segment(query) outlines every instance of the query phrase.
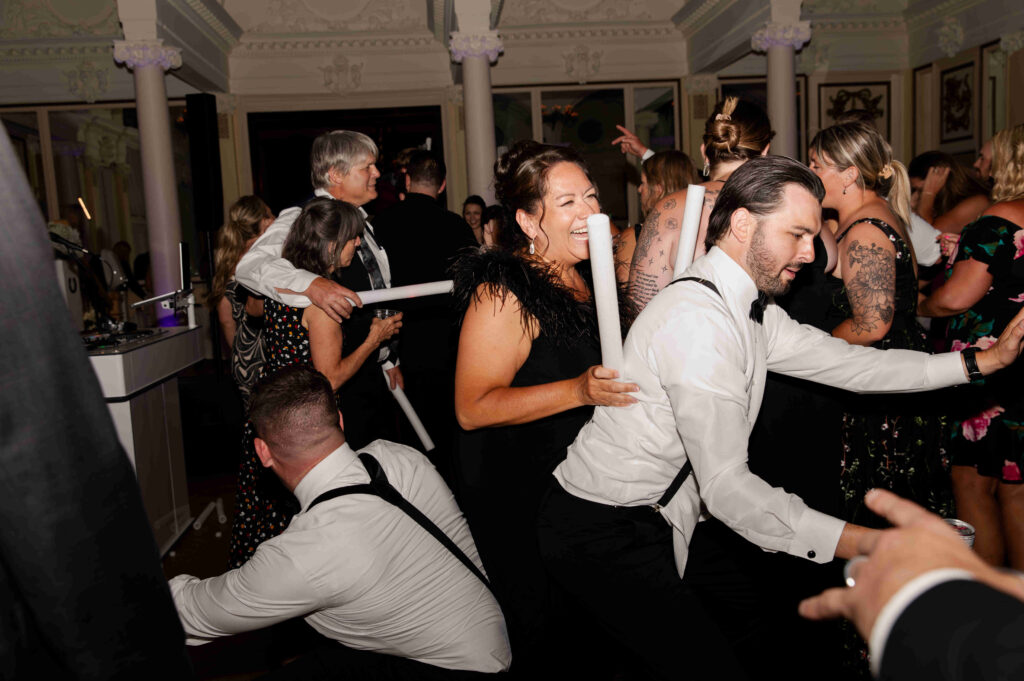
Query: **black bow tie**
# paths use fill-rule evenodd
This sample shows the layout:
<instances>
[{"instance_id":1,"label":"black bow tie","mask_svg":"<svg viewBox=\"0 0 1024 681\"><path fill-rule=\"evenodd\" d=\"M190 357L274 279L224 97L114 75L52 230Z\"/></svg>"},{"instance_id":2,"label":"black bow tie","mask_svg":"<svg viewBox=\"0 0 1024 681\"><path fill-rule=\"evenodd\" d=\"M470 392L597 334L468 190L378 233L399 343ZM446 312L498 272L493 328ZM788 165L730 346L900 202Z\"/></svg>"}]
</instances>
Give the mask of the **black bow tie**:
<instances>
[{"instance_id":1,"label":"black bow tie","mask_svg":"<svg viewBox=\"0 0 1024 681\"><path fill-rule=\"evenodd\" d=\"M762 291L758 291L758 297L751 303L749 315L752 320L760 324L763 323L763 318L765 309L770 299L768 294Z\"/></svg>"}]
</instances>

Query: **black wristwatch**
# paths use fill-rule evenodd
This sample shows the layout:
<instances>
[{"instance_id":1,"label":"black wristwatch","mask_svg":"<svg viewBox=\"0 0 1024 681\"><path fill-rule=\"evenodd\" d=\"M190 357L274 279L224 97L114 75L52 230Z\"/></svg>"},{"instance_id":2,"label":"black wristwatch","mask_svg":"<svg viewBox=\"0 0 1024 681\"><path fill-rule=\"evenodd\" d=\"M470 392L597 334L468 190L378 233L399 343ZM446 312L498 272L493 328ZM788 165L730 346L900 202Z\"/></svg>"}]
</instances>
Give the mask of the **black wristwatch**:
<instances>
[{"instance_id":1,"label":"black wristwatch","mask_svg":"<svg viewBox=\"0 0 1024 681\"><path fill-rule=\"evenodd\" d=\"M960 351L966 368L969 381L973 383L982 380L984 376L979 369L976 359L976 355L978 351L978 347L970 347Z\"/></svg>"}]
</instances>

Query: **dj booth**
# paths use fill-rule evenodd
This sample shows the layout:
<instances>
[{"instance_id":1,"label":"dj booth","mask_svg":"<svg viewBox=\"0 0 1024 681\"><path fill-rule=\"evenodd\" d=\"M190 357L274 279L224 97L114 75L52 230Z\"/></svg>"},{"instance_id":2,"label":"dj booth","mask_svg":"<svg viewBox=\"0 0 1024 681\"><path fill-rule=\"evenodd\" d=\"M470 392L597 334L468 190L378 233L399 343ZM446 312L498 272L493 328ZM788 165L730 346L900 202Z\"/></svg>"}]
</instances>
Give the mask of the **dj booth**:
<instances>
[{"instance_id":1,"label":"dj booth","mask_svg":"<svg viewBox=\"0 0 1024 681\"><path fill-rule=\"evenodd\" d=\"M190 511L185 469L177 373L203 359L201 328L171 327L144 330L121 334L97 334L85 337L86 347L120 440L135 469L145 508L161 553L165 553L187 528L192 519Z\"/></svg>"}]
</instances>

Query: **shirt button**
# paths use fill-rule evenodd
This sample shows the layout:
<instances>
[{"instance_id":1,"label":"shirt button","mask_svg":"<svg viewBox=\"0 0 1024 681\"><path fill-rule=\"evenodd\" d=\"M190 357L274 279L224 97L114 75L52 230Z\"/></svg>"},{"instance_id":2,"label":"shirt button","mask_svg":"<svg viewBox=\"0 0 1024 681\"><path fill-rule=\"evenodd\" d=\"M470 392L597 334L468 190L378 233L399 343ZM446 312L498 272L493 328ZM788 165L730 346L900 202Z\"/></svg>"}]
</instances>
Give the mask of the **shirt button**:
<instances>
[{"instance_id":1,"label":"shirt button","mask_svg":"<svg viewBox=\"0 0 1024 681\"><path fill-rule=\"evenodd\" d=\"M816 557L816 553L814 550L810 550L809 552L808 550L807 556L809 559L813 559Z\"/></svg>"}]
</instances>

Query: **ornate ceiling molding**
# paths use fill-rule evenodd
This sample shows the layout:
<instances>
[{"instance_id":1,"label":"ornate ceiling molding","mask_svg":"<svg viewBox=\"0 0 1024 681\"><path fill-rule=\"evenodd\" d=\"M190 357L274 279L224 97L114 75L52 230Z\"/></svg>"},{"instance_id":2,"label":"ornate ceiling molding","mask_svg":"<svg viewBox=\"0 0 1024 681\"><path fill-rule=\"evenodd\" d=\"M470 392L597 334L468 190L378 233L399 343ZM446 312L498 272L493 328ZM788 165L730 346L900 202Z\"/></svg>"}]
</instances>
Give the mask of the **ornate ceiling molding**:
<instances>
[{"instance_id":1,"label":"ornate ceiling molding","mask_svg":"<svg viewBox=\"0 0 1024 681\"><path fill-rule=\"evenodd\" d=\"M791 47L798 50L811 39L811 29L809 20L792 23L780 23L770 22L756 32L751 39L751 48L757 52L767 52L771 47L780 46Z\"/></svg>"},{"instance_id":2,"label":"ornate ceiling molding","mask_svg":"<svg viewBox=\"0 0 1024 681\"><path fill-rule=\"evenodd\" d=\"M406 31L422 28L420 18L411 8L411 0L390 0L383 2L376 0L366 0L361 8L352 15L341 18L325 16L311 8L302 0L269 0L268 9L271 18L248 29L252 33L314 33L337 32L349 33L365 31Z\"/></svg>"},{"instance_id":3,"label":"ornate ceiling molding","mask_svg":"<svg viewBox=\"0 0 1024 681\"><path fill-rule=\"evenodd\" d=\"M503 6L499 25L503 29L513 26L526 26L573 22L645 21L651 20L652 16L644 0L590 0L589 4L581 7L579 1L572 3L556 0L506 0Z\"/></svg>"},{"instance_id":4,"label":"ornate ceiling molding","mask_svg":"<svg viewBox=\"0 0 1024 681\"><path fill-rule=\"evenodd\" d=\"M983 0L945 0L936 4L927 6L923 11L914 14L908 9L906 18L906 22L909 28L913 29L919 27L923 24L938 21L947 16L959 13L981 2Z\"/></svg>"},{"instance_id":5,"label":"ornate ceiling molding","mask_svg":"<svg viewBox=\"0 0 1024 681\"><path fill-rule=\"evenodd\" d=\"M896 13L905 9L906 3L898 0L804 0L801 6L801 13L803 17L811 18L822 15L847 15Z\"/></svg>"},{"instance_id":6,"label":"ornate ceiling molding","mask_svg":"<svg viewBox=\"0 0 1024 681\"><path fill-rule=\"evenodd\" d=\"M811 26L814 32L881 32L892 31L901 32L906 30L906 23L900 16L891 18L859 19L848 19L850 18L827 20L816 19L811 21Z\"/></svg>"},{"instance_id":7,"label":"ornate ceiling molding","mask_svg":"<svg viewBox=\"0 0 1024 681\"><path fill-rule=\"evenodd\" d=\"M936 31L939 46L943 53L948 57L953 57L963 48L964 38L964 30L959 20L956 17L948 16L943 19L941 26Z\"/></svg>"},{"instance_id":8,"label":"ornate ceiling molding","mask_svg":"<svg viewBox=\"0 0 1024 681\"><path fill-rule=\"evenodd\" d=\"M597 75L600 71L603 52L590 49L587 45L579 44L568 51L562 53L566 75L580 84L585 84L589 78Z\"/></svg>"},{"instance_id":9,"label":"ornate ceiling molding","mask_svg":"<svg viewBox=\"0 0 1024 681\"><path fill-rule=\"evenodd\" d=\"M706 0L698 5L695 0L690 0L672 19L677 28L685 34L690 35L700 29L719 13L712 11L717 8L720 12L732 4L734 0Z\"/></svg>"},{"instance_id":10,"label":"ornate ceiling molding","mask_svg":"<svg viewBox=\"0 0 1024 681\"><path fill-rule=\"evenodd\" d=\"M177 0L176 4L182 3L192 10L217 37L222 42L223 46L229 49L238 43L242 30L236 25L232 28L225 24L207 5L203 0Z\"/></svg>"},{"instance_id":11,"label":"ornate ceiling molding","mask_svg":"<svg viewBox=\"0 0 1024 681\"><path fill-rule=\"evenodd\" d=\"M362 82L362 74L365 63L364 59L350 59L343 55L336 55L327 66L318 67L323 75L323 82L325 89L336 94L341 94L358 89Z\"/></svg>"},{"instance_id":12,"label":"ornate ceiling molding","mask_svg":"<svg viewBox=\"0 0 1024 681\"><path fill-rule=\"evenodd\" d=\"M86 60L80 62L73 68L63 71L63 75L67 81L68 91L71 95L83 100L88 103L93 103L108 90L109 77L110 69L105 66L97 67L94 62Z\"/></svg>"},{"instance_id":13,"label":"ornate ceiling molding","mask_svg":"<svg viewBox=\"0 0 1024 681\"><path fill-rule=\"evenodd\" d=\"M320 52L326 50L339 50L383 48L387 49L432 48L437 49L439 45L431 33L411 35L383 35L363 37L340 38L308 37L295 36L271 38L255 38L243 37L232 53L233 56L251 56L266 53L289 52Z\"/></svg>"},{"instance_id":14,"label":"ornate ceiling molding","mask_svg":"<svg viewBox=\"0 0 1024 681\"><path fill-rule=\"evenodd\" d=\"M97 13L90 17L80 18L67 17L54 7L49 0L20 0L16 2L3 2L4 13L0 36L4 38L43 38L81 36L122 36L115 1L99 7Z\"/></svg>"},{"instance_id":15,"label":"ornate ceiling molding","mask_svg":"<svg viewBox=\"0 0 1024 681\"><path fill-rule=\"evenodd\" d=\"M4 66L21 66L27 63L40 63L92 60L92 59L109 60L111 56L111 46L109 41L105 40L101 42L72 45L63 42L51 45L35 43L28 45L17 45L0 47L0 63Z\"/></svg>"},{"instance_id":16,"label":"ornate ceiling molding","mask_svg":"<svg viewBox=\"0 0 1024 681\"><path fill-rule=\"evenodd\" d=\"M657 39L678 41L680 37L678 31L671 25L660 23L653 25L627 26L607 26L587 28L570 27L560 28L503 29L501 34L504 44L571 40L640 39L648 40Z\"/></svg>"}]
</instances>

